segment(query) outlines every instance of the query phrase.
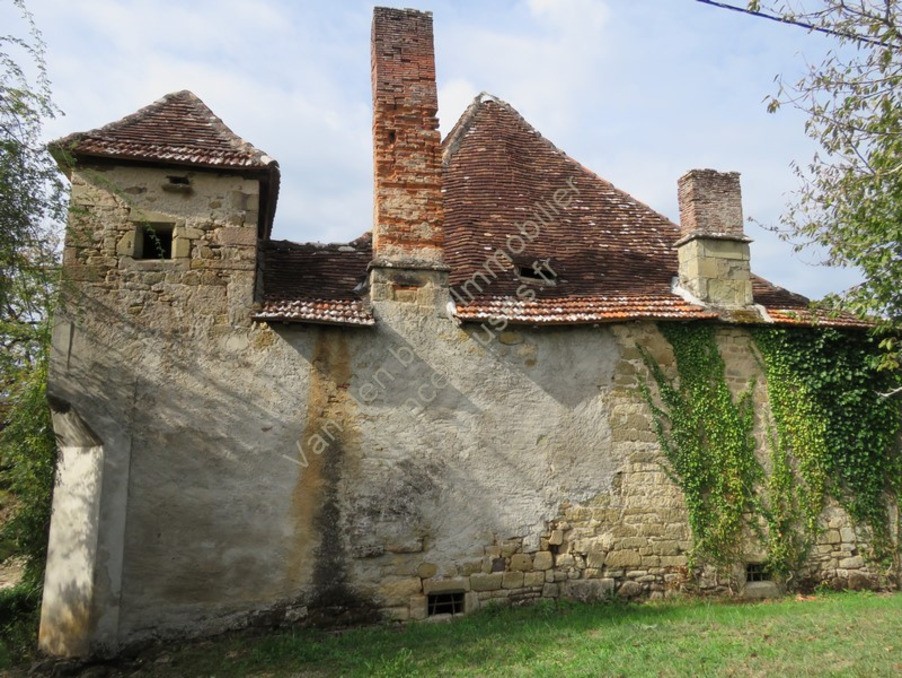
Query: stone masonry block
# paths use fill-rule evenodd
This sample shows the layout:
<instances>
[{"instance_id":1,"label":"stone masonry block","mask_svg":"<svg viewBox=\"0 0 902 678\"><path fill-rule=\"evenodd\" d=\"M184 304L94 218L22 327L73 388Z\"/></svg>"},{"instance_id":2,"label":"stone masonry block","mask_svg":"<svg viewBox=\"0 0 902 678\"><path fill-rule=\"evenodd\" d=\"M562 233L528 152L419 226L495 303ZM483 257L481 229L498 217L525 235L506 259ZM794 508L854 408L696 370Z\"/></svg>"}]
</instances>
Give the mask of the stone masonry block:
<instances>
[{"instance_id":1,"label":"stone masonry block","mask_svg":"<svg viewBox=\"0 0 902 678\"><path fill-rule=\"evenodd\" d=\"M527 554L515 554L511 556L510 564L510 568L512 571L527 572L533 569L532 557Z\"/></svg>"},{"instance_id":2,"label":"stone masonry block","mask_svg":"<svg viewBox=\"0 0 902 678\"><path fill-rule=\"evenodd\" d=\"M522 572L503 572L502 588L509 589L521 588L523 586L524 576Z\"/></svg>"},{"instance_id":3,"label":"stone masonry block","mask_svg":"<svg viewBox=\"0 0 902 678\"><path fill-rule=\"evenodd\" d=\"M488 591L497 590L502 588L503 573L493 573L489 574L477 574L471 575L470 580L471 587L473 591Z\"/></svg>"},{"instance_id":4,"label":"stone masonry block","mask_svg":"<svg viewBox=\"0 0 902 678\"><path fill-rule=\"evenodd\" d=\"M470 582L468 578L449 578L447 579L427 579L423 580L423 589L424 593L429 594L436 593L465 592L470 590Z\"/></svg>"},{"instance_id":5,"label":"stone masonry block","mask_svg":"<svg viewBox=\"0 0 902 678\"><path fill-rule=\"evenodd\" d=\"M533 561L533 566L535 570L545 571L552 568L553 564L553 555L547 551L543 551L535 554Z\"/></svg>"}]
</instances>

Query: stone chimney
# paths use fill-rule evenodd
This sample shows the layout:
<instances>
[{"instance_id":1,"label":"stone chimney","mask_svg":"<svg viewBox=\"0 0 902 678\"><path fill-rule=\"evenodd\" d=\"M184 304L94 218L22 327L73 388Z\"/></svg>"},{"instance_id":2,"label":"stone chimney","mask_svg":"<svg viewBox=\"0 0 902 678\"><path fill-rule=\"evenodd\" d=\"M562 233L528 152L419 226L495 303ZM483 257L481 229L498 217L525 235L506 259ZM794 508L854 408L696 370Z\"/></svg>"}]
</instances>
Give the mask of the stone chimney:
<instances>
[{"instance_id":1,"label":"stone chimney","mask_svg":"<svg viewBox=\"0 0 902 678\"><path fill-rule=\"evenodd\" d=\"M405 9L375 8L372 29L372 58L374 177L373 261L371 267L371 298L375 300L416 301L424 304L430 295L420 288L441 284L447 277L443 259L443 229L441 144L437 116L437 95L431 13Z\"/></svg>"},{"instance_id":2,"label":"stone chimney","mask_svg":"<svg viewBox=\"0 0 902 678\"><path fill-rule=\"evenodd\" d=\"M708 169L689 171L678 180L681 237L676 244L679 262L679 286L706 304L725 309L745 308L753 304L750 270L749 238L744 235L739 173L731 172L723 173Z\"/></svg>"}]
</instances>

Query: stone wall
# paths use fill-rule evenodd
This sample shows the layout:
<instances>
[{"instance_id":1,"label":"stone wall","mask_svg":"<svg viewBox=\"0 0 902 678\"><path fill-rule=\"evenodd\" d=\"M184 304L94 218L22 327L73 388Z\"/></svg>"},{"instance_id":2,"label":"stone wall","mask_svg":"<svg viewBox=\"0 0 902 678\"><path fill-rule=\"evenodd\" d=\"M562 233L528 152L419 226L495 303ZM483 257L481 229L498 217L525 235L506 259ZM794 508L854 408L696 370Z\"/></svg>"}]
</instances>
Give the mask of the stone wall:
<instances>
[{"instance_id":1,"label":"stone wall","mask_svg":"<svg viewBox=\"0 0 902 678\"><path fill-rule=\"evenodd\" d=\"M692 544L680 491L662 470L660 451L638 384L646 377L640 345L673 374L673 354L654 323L546 328L460 326L445 316L441 276L425 270L404 285L374 272L375 328L252 324L255 255L254 179L195 172L190 194L165 191L166 171L123 167L73 176L73 215L66 250L66 290L56 324L50 389L64 461L53 504L58 515L86 517L83 529L72 531L73 520L53 522L41 634L42 647L59 655L109 651L147 637L209 633L250 623L423 618L430 593L461 592L466 610L539 598L661 597L694 585L706 591L739 590L742 580L689 579L685 555ZM832 506L824 518L826 528L806 577L859 585L881 582L861 558L863 548L841 509ZM169 261L141 261L129 255L128 236L149 214L154 224L171 220L174 236L190 242ZM759 372L746 331L726 327L717 334L730 385L738 392ZM765 436L766 392L759 379L757 437ZM749 541L748 559L760 561L760 544Z\"/></svg>"}]
</instances>

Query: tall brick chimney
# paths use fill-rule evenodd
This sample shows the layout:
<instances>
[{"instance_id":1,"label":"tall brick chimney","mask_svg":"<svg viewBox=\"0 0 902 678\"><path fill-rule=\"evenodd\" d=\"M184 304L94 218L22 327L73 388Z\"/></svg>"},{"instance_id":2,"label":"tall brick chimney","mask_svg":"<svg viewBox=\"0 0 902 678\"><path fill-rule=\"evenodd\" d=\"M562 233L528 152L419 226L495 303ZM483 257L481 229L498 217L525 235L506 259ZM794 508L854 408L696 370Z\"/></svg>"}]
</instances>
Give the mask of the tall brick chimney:
<instances>
[{"instance_id":1,"label":"tall brick chimney","mask_svg":"<svg viewBox=\"0 0 902 678\"><path fill-rule=\"evenodd\" d=\"M372 58L374 177L373 269L390 269L443 271L443 229L441 145L437 116L437 95L431 13L405 9L375 8L372 29Z\"/></svg>"},{"instance_id":2,"label":"tall brick chimney","mask_svg":"<svg viewBox=\"0 0 902 678\"><path fill-rule=\"evenodd\" d=\"M680 287L705 303L717 307L731 309L748 307L753 304L750 268L749 238L744 235L739 173L731 172L723 173L708 169L690 170L678 180L681 237L675 245L678 250Z\"/></svg>"}]
</instances>

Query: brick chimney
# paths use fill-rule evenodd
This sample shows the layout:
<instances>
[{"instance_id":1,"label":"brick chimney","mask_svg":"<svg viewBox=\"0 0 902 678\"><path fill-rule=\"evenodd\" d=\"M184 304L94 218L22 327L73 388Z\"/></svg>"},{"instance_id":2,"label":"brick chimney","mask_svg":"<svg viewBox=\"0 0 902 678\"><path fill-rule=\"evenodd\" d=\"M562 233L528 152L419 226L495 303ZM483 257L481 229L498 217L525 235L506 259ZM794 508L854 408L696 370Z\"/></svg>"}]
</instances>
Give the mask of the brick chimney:
<instances>
[{"instance_id":1,"label":"brick chimney","mask_svg":"<svg viewBox=\"0 0 902 678\"><path fill-rule=\"evenodd\" d=\"M681 237L676 244L679 262L679 287L710 306L729 309L744 308L753 304L750 270L749 238L744 235L739 173L731 172L723 173L708 169L690 170L678 180Z\"/></svg>"},{"instance_id":2,"label":"brick chimney","mask_svg":"<svg viewBox=\"0 0 902 678\"><path fill-rule=\"evenodd\" d=\"M424 304L429 296L420 289L447 282L443 262L443 229L441 145L437 116L437 95L431 13L405 9L375 8L372 29L372 59L374 174L374 210L371 297L375 300L416 301ZM428 270L442 274L429 276Z\"/></svg>"}]
</instances>

